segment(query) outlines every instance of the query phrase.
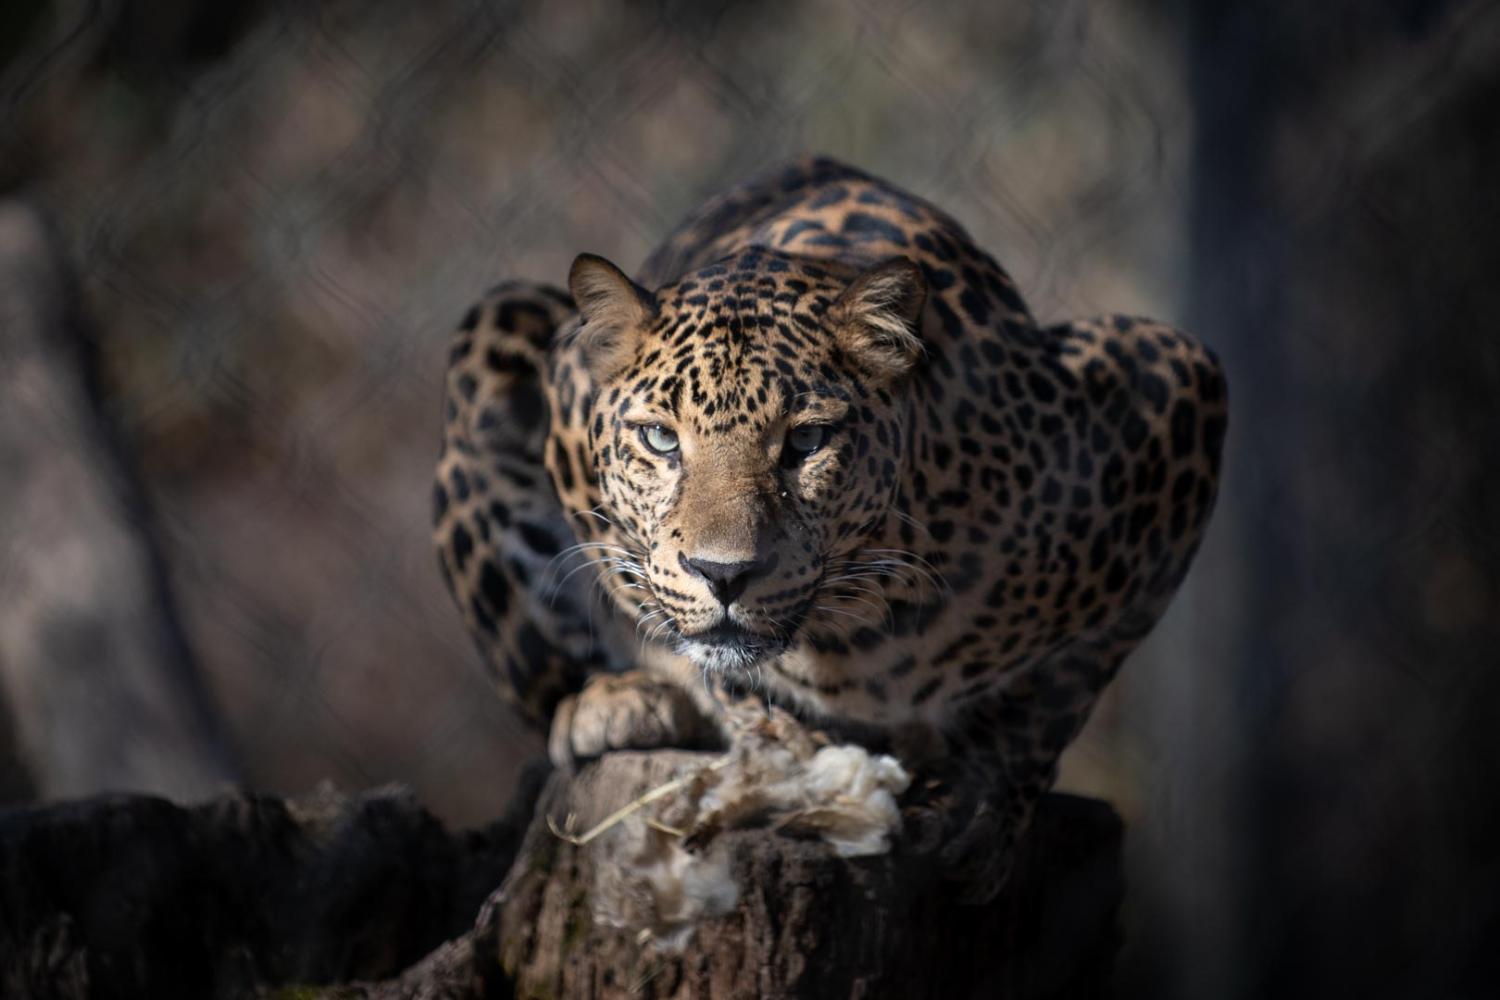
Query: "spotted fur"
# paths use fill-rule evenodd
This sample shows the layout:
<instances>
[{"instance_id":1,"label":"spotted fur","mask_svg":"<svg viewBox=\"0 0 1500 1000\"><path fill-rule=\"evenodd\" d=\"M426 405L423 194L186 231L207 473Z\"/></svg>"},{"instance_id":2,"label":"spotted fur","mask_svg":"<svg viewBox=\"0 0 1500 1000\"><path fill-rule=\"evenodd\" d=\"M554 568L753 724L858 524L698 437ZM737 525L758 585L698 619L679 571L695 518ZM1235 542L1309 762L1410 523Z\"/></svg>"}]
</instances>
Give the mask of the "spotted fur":
<instances>
[{"instance_id":1,"label":"spotted fur","mask_svg":"<svg viewBox=\"0 0 1500 1000\"><path fill-rule=\"evenodd\" d=\"M1008 275L948 215L886 183L824 158L776 171L704 205L647 260L634 281L603 259L583 255L569 276L573 297L540 286L504 285L467 316L452 350L444 453L438 467L436 537L446 577L503 690L540 723L591 669L631 670L690 689L758 690L816 722L870 735L931 732L956 771L978 776L982 805L946 834L951 854L982 898L998 886L1012 840L1117 665L1156 622L1187 570L1214 504L1227 409L1224 380L1212 352L1188 336L1152 320L1112 317L1044 327L1035 322Z\"/></svg>"}]
</instances>

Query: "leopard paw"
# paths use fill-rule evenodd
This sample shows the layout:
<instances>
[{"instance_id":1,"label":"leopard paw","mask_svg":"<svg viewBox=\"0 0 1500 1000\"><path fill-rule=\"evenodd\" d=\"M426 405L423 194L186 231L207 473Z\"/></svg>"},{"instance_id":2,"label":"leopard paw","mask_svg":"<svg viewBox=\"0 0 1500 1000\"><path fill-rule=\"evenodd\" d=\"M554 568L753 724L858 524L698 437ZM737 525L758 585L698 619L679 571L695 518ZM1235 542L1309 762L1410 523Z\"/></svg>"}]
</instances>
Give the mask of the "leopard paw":
<instances>
[{"instance_id":1,"label":"leopard paw","mask_svg":"<svg viewBox=\"0 0 1500 1000\"><path fill-rule=\"evenodd\" d=\"M950 824L949 833L937 855L945 878L956 884L961 902L978 905L988 903L998 895L1007 882L1014 860L1019 817L1009 815L995 802L983 797L966 817L952 817L958 821Z\"/></svg>"},{"instance_id":2,"label":"leopard paw","mask_svg":"<svg viewBox=\"0 0 1500 1000\"><path fill-rule=\"evenodd\" d=\"M978 775L947 775L921 782L903 812L906 841L913 851L933 860L944 880L953 883L963 903L984 904L994 899L1006 884L1012 867L1019 836L1027 818L1014 799Z\"/></svg>"},{"instance_id":3,"label":"leopard paw","mask_svg":"<svg viewBox=\"0 0 1500 1000\"><path fill-rule=\"evenodd\" d=\"M598 674L579 692L562 700L553 718L549 740L549 755L556 766L565 768L613 750L674 748L697 749L715 745L719 740L717 730L694 704L690 696L679 687L636 670L618 674Z\"/></svg>"}]
</instances>

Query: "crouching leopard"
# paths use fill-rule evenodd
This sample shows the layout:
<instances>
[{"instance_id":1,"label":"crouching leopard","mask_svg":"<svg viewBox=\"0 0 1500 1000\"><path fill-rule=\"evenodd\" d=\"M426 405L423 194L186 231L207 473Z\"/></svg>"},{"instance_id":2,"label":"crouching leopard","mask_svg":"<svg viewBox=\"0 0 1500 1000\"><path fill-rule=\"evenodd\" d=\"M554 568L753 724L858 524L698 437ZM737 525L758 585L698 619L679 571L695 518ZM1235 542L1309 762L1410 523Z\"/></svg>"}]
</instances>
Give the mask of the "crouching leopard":
<instances>
[{"instance_id":1,"label":"crouching leopard","mask_svg":"<svg viewBox=\"0 0 1500 1000\"><path fill-rule=\"evenodd\" d=\"M628 746L695 745L721 738L734 706L764 698L816 726L896 751L955 790L933 846L971 898L988 899L1003 883L1011 847L1102 689L1161 614L1188 568L1214 504L1228 402L1216 357L1193 338L1154 321L1118 316L1039 326L1006 273L949 215L887 183L829 159L808 159L775 171L705 203L631 277L599 256L578 256L564 292L542 284L503 283L466 314L451 346L443 443L435 484L435 537L444 576L501 690L535 724L551 727L550 751L561 763Z\"/></svg>"}]
</instances>

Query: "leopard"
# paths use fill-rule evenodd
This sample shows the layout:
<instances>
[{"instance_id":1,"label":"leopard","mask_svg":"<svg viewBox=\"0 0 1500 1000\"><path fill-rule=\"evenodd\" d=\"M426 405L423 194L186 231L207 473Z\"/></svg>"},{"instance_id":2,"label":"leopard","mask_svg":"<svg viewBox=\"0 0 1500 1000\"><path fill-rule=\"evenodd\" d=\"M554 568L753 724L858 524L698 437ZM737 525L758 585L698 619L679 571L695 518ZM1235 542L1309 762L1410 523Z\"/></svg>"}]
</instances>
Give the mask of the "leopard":
<instances>
[{"instance_id":1,"label":"leopard","mask_svg":"<svg viewBox=\"0 0 1500 1000\"><path fill-rule=\"evenodd\" d=\"M562 289L529 280L500 283L465 313L449 348L442 439L434 486L434 536L442 574L502 696L548 736L549 754L564 767L624 748L721 746L746 703L761 703L845 739L890 750L952 794L924 837L970 900L992 899L1005 883L1016 845L1100 694L1161 616L1189 570L1215 505L1229 407L1224 372L1212 349L1169 324L1122 314L1043 325L1033 315L1009 274L949 215L921 198L835 159L810 156L773 169L704 202L630 275L602 256L579 254Z\"/></svg>"}]
</instances>

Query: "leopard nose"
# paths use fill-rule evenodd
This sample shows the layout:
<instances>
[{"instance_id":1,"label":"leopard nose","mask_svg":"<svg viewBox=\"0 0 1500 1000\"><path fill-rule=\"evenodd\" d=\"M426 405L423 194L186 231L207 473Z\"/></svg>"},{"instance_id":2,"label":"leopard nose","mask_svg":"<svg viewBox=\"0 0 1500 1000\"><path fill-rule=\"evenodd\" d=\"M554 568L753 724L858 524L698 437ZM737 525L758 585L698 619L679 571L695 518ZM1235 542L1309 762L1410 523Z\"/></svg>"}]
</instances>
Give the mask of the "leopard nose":
<instances>
[{"instance_id":1,"label":"leopard nose","mask_svg":"<svg viewBox=\"0 0 1500 1000\"><path fill-rule=\"evenodd\" d=\"M763 561L755 560L724 562L688 557L679 552L679 562L687 572L704 580L715 597L724 605L729 605L742 595L751 579L763 569Z\"/></svg>"}]
</instances>

